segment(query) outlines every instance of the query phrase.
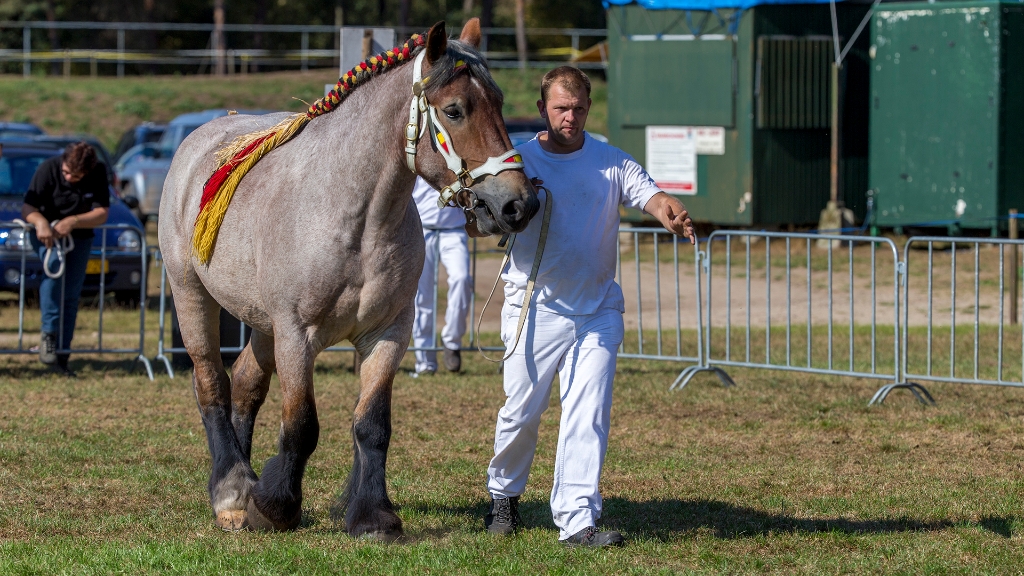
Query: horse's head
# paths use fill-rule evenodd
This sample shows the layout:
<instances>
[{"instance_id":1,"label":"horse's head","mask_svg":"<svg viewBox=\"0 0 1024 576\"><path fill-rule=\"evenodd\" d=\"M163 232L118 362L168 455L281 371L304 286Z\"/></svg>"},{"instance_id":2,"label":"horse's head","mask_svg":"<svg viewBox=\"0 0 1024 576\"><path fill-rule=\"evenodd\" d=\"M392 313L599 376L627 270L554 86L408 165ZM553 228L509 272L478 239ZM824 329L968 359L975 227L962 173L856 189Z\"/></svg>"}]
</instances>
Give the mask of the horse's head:
<instances>
[{"instance_id":1,"label":"horse's head","mask_svg":"<svg viewBox=\"0 0 1024 576\"><path fill-rule=\"evenodd\" d=\"M487 235L522 231L540 207L535 188L522 170L521 158L514 150L505 128L502 115L503 95L491 76L484 60L477 50L481 37L479 19L472 19L465 26L459 40L448 41L443 22L433 26L427 36L422 74L425 79L422 87L430 107L423 115L424 140L430 139L431 147L423 146L415 157L416 170L429 184L442 191L442 199L466 210L469 232Z\"/></svg>"}]
</instances>

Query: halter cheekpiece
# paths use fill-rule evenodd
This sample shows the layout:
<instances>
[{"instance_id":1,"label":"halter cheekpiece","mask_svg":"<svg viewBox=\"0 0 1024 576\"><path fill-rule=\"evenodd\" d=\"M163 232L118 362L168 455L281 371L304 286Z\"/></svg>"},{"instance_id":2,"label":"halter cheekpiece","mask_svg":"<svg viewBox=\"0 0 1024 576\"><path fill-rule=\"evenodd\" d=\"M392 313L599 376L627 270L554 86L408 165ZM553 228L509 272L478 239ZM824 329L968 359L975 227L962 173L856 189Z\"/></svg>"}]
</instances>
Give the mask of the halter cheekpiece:
<instances>
[{"instance_id":1,"label":"halter cheekpiece","mask_svg":"<svg viewBox=\"0 0 1024 576\"><path fill-rule=\"evenodd\" d=\"M497 157L490 157L478 167L472 170L468 170L465 162L455 151L449 135L439 120L437 108L428 102L424 89L427 78L422 77L422 62L427 51L423 50L415 57L409 119L405 132L407 164L410 170L416 174L415 160L418 142L425 130L429 125L431 137L437 149L445 160L447 166L455 175L455 182L441 189L438 201L439 208L451 205L460 207L469 215L478 202L476 195L470 187L485 176L494 175L506 170L522 169L524 165L520 153L514 148ZM427 121L421 125L421 114Z\"/></svg>"}]
</instances>

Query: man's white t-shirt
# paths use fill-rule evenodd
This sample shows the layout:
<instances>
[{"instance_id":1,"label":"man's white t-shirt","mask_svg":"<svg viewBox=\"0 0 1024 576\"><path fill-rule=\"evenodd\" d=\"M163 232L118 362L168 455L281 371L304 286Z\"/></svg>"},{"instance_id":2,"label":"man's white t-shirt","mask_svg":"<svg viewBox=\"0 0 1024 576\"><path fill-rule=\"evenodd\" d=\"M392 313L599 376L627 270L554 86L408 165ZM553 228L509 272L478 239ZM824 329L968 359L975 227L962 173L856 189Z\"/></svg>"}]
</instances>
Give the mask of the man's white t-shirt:
<instances>
[{"instance_id":1,"label":"man's white t-shirt","mask_svg":"<svg viewBox=\"0 0 1024 576\"><path fill-rule=\"evenodd\" d=\"M620 222L619 205L641 209L660 191L646 171L624 151L585 135L584 147L570 154L553 154L544 150L536 138L517 148L523 156L526 176L540 178L553 197L552 214L533 298L538 309L565 315L591 314L602 308L614 308L624 313L624 301L621 289L615 282L616 242ZM517 235L507 271L503 272L506 302L521 307L527 283L536 254L546 197L543 192L539 195L543 206L525 230Z\"/></svg>"},{"instance_id":2,"label":"man's white t-shirt","mask_svg":"<svg viewBox=\"0 0 1024 576\"><path fill-rule=\"evenodd\" d=\"M437 204L440 193L422 178L417 176L413 192L413 200L417 207L423 227L433 229L450 229L463 228L466 224L466 218L461 209L450 207L439 208Z\"/></svg>"}]
</instances>

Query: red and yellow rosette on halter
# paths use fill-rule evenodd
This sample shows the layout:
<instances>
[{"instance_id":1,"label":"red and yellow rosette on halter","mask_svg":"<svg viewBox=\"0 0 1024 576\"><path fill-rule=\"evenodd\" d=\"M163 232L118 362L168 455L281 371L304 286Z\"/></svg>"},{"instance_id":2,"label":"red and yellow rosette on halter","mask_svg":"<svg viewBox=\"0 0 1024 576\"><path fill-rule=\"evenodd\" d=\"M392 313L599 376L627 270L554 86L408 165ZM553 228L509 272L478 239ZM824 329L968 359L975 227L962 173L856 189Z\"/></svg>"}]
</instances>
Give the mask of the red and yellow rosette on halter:
<instances>
[{"instance_id":1,"label":"red and yellow rosette on halter","mask_svg":"<svg viewBox=\"0 0 1024 576\"><path fill-rule=\"evenodd\" d=\"M354 67L340 78L336 85L327 95L313 103L305 113L293 115L269 129L240 136L217 152L218 167L204 185L192 240L193 252L201 264L208 264L212 255L218 233L235 190L248 171L266 154L289 141L304 128L307 123L318 116L331 112L360 84L411 58L415 50L426 43L426 35L413 35L404 45L374 56Z\"/></svg>"}]
</instances>

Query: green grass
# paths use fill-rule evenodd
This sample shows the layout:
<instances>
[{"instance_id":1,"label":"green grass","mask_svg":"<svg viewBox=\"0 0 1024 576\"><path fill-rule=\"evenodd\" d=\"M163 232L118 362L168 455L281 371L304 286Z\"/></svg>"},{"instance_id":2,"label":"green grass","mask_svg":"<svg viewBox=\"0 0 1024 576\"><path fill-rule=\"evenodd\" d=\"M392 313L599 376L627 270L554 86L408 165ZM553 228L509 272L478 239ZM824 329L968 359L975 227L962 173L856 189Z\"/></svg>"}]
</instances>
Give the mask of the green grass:
<instances>
[{"instance_id":1,"label":"green grass","mask_svg":"<svg viewBox=\"0 0 1024 576\"><path fill-rule=\"evenodd\" d=\"M392 546L350 539L328 514L351 464L351 408L359 389L347 354L323 354L315 378L322 436L306 472L303 526L292 534L222 533L212 524L205 492L208 456L187 373L150 382L117 363L101 369L89 360L72 360L83 376L77 381L55 379L19 358L0 357L0 520L0 572L7 574L207 573L568 574L772 573L1015 573L1023 562L1020 459L1024 444L1024 398L1019 391L947 384L930 385L940 405L924 409L904 393L893 394L881 408L865 407L878 382L732 369L738 387L724 390L711 375L701 375L680 393L666 391L681 365L622 360L617 376L610 443L602 485L605 502L604 525L624 531L630 543L623 549L606 551L566 550L558 545L548 506L559 410L556 394L542 424L538 452L522 508L527 530L510 540L490 539L482 530L485 471L491 451L495 415L504 398L494 366L467 352L463 375L414 379L400 373L394 385L394 431L388 469L390 493L406 526L407 541ZM257 471L275 451L281 395L275 379L256 430L253 461Z\"/></svg>"},{"instance_id":2,"label":"green grass","mask_svg":"<svg viewBox=\"0 0 1024 576\"><path fill-rule=\"evenodd\" d=\"M298 112L323 94L325 84L337 82L337 71L317 69L305 73L293 72L241 75L220 79L210 76L149 76L118 79L108 77L94 78L74 76L69 81L59 77L24 78L13 75L0 75L0 121L34 122L51 133L91 133L112 149L123 132L139 122L148 120L165 122L182 113L214 108L287 110ZM492 73L505 94L503 113L506 117L538 117L536 105L542 71L496 69ZM588 126L591 131L607 134L607 87L602 79L593 77L593 108Z\"/></svg>"}]
</instances>

